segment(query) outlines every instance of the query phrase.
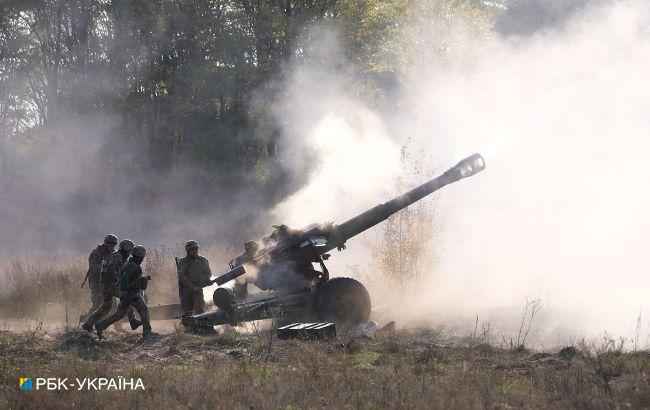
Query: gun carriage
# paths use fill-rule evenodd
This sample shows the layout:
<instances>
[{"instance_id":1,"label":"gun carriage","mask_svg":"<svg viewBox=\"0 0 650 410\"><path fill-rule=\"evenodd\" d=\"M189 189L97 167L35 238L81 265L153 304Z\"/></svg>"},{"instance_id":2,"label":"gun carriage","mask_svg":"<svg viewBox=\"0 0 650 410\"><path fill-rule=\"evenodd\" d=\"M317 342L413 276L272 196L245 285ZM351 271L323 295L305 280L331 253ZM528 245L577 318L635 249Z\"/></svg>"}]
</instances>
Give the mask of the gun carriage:
<instances>
[{"instance_id":1,"label":"gun carriage","mask_svg":"<svg viewBox=\"0 0 650 410\"><path fill-rule=\"evenodd\" d=\"M343 250L347 241L388 218L392 215L447 185L476 174L485 168L484 159L478 154L472 154L439 176L393 199L378 205L340 224L329 222L312 225L300 230L292 230L284 225L278 226L270 238L273 242L260 251L250 264L231 266L231 270L213 280L219 287L214 291L213 300L218 309L198 315L186 316L182 318L184 324L192 326L211 326L229 324L273 318L282 318L288 321L309 321L332 322L344 327L367 322L371 312L371 301L367 290L361 283L352 278L342 277L331 278L325 263L333 249ZM221 286L231 281L243 279L268 292L242 300L236 298L232 288ZM315 263L321 270L314 269Z\"/></svg>"}]
</instances>

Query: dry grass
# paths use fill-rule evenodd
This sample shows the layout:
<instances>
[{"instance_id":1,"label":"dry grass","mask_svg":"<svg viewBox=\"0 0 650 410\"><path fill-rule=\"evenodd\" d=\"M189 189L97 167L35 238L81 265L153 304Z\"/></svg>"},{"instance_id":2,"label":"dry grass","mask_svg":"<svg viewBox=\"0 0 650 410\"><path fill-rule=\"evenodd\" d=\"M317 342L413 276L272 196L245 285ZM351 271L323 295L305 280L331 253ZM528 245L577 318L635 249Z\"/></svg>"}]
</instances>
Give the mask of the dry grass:
<instances>
[{"instance_id":1,"label":"dry grass","mask_svg":"<svg viewBox=\"0 0 650 410\"><path fill-rule=\"evenodd\" d=\"M404 332L372 338L349 339L343 338L327 342L278 341L271 338L271 332L245 336L229 331L213 337L201 337L178 332L165 336L159 341L140 344L135 336L111 334L107 341L95 342L77 333L62 333L49 340L37 331L22 334L0 333L0 408L324 408L504 408L515 407L538 408L642 408L650 406L650 352L624 353L611 346L601 346L604 350L592 351L569 348L553 354L534 353L479 346L474 348L445 346L432 343L431 332ZM18 392L18 377L141 377L146 387L144 392L87 391L51 392L44 391Z\"/></svg>"},{"instance_id":2,"label":"dry grass","mask_svg":"<svg viewBox=\"0 0 650 410\"><path fill-rule=\"evenodd\" d=\"M591 345L584 344L549 353L533 353L521 346L511 349L506 344L499 348L485 344L489 339L479 335L450 338L431 330L409 331L355 339L346 337L326 342L277 341L272 333L253 328L253 335L243 335L228 329L218 336L200 337L176 330L153 342L138 343L139 334L122 335L109 332L106 340L96 341L77 331L46 333L37 321L24 333L0 331L0 408L403 408L502 408L515 407L538 408L650 408L650 352L624 352L622 342L606 339ZM0 293L0 305L3 317L28 317L49 312L60 322L63 312L52 307L67 305L71 318L88 304L89 290L79 288L85 269L84 257L56 258L41 256L9 260L2 269L5 286ZM146 387L145 392L115 391L17 391L19 377L119 377L141 377ZM150 303L176 302L177 292L173 257L181 251L159 248L150 252L144 269L155 277L149 288ZM234 252L208 251L215 274Z\"/></svg>"},{"instance_id":3,"label":"dry grass","mask_svg":"<svg viewBox=\"0 0 650 410\"><path fill-rule=\"evenodd\" d=\"M85 274L82 258L49 258L45 255L33 256L12 258L2 266L1 280L7 286L3 286L0 295L0 311L4 317L32 317L48 313L59 317L62 313L61 308L67 304L70 309L87 305L89 298L89 288L79 289Z\"/></svg>"},{"instance_id":4,"label":"dry grass","mask_svg":"<svg viewBox=\"0 0 650 410\"><path fill-rule=\"evenodd\" d=\"M0 265L0 279L4 285L0 289L0 316L6 318L32 318L36 317L64 322L67 309L70 321L76 323L75 318L90 305L90 291L87 283L84 289L80 287L87 270L87 255L37 254L11 256ZM154 279L149 285L147 292L149 304L178 303L177 277L174 262L174 256L184 256L183 246L173 248L160 246L149 248L143 267L146 274L151 274ZM205 248L205 255L209 258L214 276L227 271L227 263L236 251L217 247Z\"/></svg>"}]
</instances>

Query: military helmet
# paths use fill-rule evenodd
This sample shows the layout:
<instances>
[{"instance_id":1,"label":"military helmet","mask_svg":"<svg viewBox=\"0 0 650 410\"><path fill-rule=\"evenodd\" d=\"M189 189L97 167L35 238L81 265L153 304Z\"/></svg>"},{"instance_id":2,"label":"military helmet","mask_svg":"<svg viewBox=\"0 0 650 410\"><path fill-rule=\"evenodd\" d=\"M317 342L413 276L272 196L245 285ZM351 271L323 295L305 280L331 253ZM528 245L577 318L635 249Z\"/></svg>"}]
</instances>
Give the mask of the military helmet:
<instances>
[{"instance_id":1,"label":"military helmet","mask_svg":"<svg viewBox=\"0 0 650 410\"><path fill-rule=\"evenodd\" d=\"M194 248L199 248L199 246L198 242L194 240L189 240L191 241L187 241L185 245L186 250L188 250Z\"/></svg>"},{"instance_id":2,"label":"military helmet","mask_svg":"<svg viewBox=\"0 0 650 410\"><path fill-rule=\"evenodd\" d=\"M141 245L136 245L132 250L132 256L140 258L144 258L146 255L146 248Z\"/></svg>"},{"instance_id":3,"label":"military helmet","mask_svg":"<svg viewBox=\"0 0 650 410\"><path fill-rule=\"evenodd\" d=\"M104 239L104 243L111 244L117 244L118 240L116 236L112 234L108 234Z\"/></svg>"},{"instance_id":4,"label":"military helmet","mask_svg":"<svg viewBox=\"0 0 650 410\"><path fill-rule=\"evenodd\" d=\"M257 250L259 249L259 245L257 242L253 241L249 241L244 244L245 249L253 249Z\"/></svg>"},{"instance_id":5,"label":"military helmet","mask_svg":"<svg viewBox=\"0 0 650 410\"><path fill-rule=\"evenodd\" d=\"M126 252L131 252L135 246L135 244L132 240L128 239L123 239L119 244L119 250Z\"/></svg>"}]
</instances>

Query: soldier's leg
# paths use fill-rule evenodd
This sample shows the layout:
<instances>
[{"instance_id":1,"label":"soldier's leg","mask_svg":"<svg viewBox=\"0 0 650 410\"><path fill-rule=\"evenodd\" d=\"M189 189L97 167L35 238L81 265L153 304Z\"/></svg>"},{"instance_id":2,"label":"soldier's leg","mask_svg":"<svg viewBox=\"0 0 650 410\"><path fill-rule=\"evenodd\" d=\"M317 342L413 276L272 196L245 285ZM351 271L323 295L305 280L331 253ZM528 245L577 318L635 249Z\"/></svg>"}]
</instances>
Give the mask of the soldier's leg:
<instances>
[{"instance_id":1,"label":"soldier's leg","mask_svg":"<svg viewBox=\"0 0 650 410\"><path fill-rule=\"evenodd\" d=\"M148 308L141 295L137 294L132 301L132 305L137 311L140 316L142 322L143 330L143 337L151 333L151 328Z\"/></svg>"},{"instance_id":2,"label":"soldier's leg","mask_svg":"<svg viewBox=\"0 0 650 410\"><path fill-rule=\"evenodd\" d=\"M192 301L193 301L194 314L199 314L204 313L205 309L205 303L203 295L203 292L198 292L193 295ZM210 334L214 333L214 327L210 325L202 325L192 330L201 334Z\"/></svg>"},{"instance_id":3,"label":"soldier's leg","mask_svg":"<svg viewBox=\"0 0 650 410\"><path fill-rule=\"evenodd\" d=\"M204 313L205 309L205 303L204 298L202 290L201 292L197 292L192 295L192 299L193 309L194 314L199 314Z\"/></svg>"},{"instance_id":4,"label":"soldier's leg","mask_svg":"<svg viewBox=\"0 0 650 410\"><path fill-rule=\"evenodd\" d=\"M133 306L130 306L127 312L126 316L129 322L131 329L135 330L142 325L142 322L137 319ZM114 324L114 329L119 332L127 332L123 327L123 319Z\"/></svg>"},{"instance_id":5,"label":"soldier's leg","mask_svg":"<svg viewBox=\"0 0 650 410\"><path fill-rule=\"evenodd\" d=\"M127 316L132 330L135 330L143 324L143 322L142 321L137 319L135 312L136 312L133 306L131 306L127 312Z\"/></svg>"},{"instance_id":6,"label":"soldier's leg","mask_svg":"<svg viewBox=\"0 0 650 410\"><path fill-rule=\"evenodd\" d=\"M92 307L91 305L90 313L96 311L103 302L103 294L101 285L99 279L90 279L89 285L91 292L91 301Z\"/></svg>"},{"instance_id":7,"label":"soldier's leg","mask_svg":"<svg viewBox=\"0 0 650 410\"><path fill-rule=\"evenodd\" d=\"M138 321L138 320L135 313L136 312L132 305L128 310L127 313L127 317L129 321L129 322L133 323Z\"/></svg>"},{"instance_id":8,"label":"soldier's leg","mask_svg":"<svg viewBox=\"0 0 650 410\"><path fill-rule=\"evenodd\" d=\"M102 290L102 302L98 308L88 317L82 326L83 329L90 331L94 325L107 315L111 310L113 306L113 290L106 288Z\"/></svg>"},{"instance_id":9,"label":"soldier's leg","mask_svg":"<svg viewBox=\"0 0 650 410\"><path fill-rule=\"evenodd\" d=\"M194 312L194 296L192 292L187 289L183 286L179 286L179 294L181 305L182 316L191 316ZM186 324L182 319L183 324L187 331L196 332L195 326Z\"/></svg>"},{"instance_id":10,"label":"soldier's leg","mask_svg":"<svg viewBox=\"0 0 650 410\"><path fill-rule=\"evenodd\" d=\"M132 302L131 303L132 298L128 297L120 299L117 310L115 313L95 325L96 330L100 333L114 323L120 320L125 317Z\"/></svg>"},{"instance_id":11,"label":"soldier's leg","mask_svg":"<svg viewBox=\"0 0 650 410\"><path fill-rule=\"evenodd\" d=\"M181 308L183 315L192 314L193 310L193 303L192 292L187 289L183 286L179 286L179 297L181 305Z\"/></svg>"},{"instance_id":12,"label":"soldier's leg","mask_svg":"<svg viewBox=\"0 0 650 410\"><path fill-rule=\"evenodd\" d=\"M126 332L122 325L123 319L118 321L113 325L115 331L122 333ZM116 312L116 308L110 312L110 314L114 314ZM119 302L119 299L115 298L117 299L117 303L115 305L116 307ZM133 310L133 309L131 306L129 309L129 312ZM128 312L127 315L128 317Z\"/></svg>"}]
</instances>

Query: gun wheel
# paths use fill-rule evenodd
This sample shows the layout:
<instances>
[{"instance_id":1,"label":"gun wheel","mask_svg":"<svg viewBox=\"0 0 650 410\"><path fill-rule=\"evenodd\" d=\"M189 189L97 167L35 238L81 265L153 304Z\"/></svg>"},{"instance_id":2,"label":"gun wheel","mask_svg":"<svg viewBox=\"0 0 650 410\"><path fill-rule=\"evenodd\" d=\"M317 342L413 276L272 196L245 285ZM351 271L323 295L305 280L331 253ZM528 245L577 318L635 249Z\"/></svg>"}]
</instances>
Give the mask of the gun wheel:
<instances>
[{"instance_id":1,"label":"gun wheel","mask_svg":"<svg viewBox=\"0 0 650 410\"><path fill-rule=\"evenodd\" d=\"M333 322L344 328L361 324L365 324L369 320L371 309L371 302L369 294L365 287L359 282L353 279L344 277L340 277L331 279L318 288L314 302L314 310L319 321Z\"/></svg>"}]
</instances>

